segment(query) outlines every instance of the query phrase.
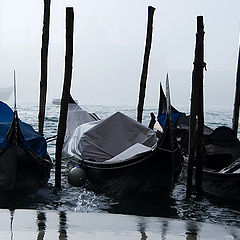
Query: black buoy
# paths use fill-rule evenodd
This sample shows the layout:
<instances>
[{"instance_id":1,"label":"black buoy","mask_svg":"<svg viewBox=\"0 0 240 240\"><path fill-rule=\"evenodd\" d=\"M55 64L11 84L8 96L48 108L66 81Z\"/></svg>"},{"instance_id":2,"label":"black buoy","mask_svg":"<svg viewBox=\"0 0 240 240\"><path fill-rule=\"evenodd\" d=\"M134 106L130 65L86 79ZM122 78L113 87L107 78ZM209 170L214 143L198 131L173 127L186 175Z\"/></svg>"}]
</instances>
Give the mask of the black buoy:
<instances>
[{"instance_id":1,"label":"black buoy","mask_svg":"<svg viewBox=\"0 0 240 240\"><path fill-rule=\"evenodd\" d=\"M69 171L68 176L68 180L71 185L76 186L82 186L85 182L87 175L86 176L86 171L82 168L79 166L73 168Z\"/></svg>"}]
</instances>

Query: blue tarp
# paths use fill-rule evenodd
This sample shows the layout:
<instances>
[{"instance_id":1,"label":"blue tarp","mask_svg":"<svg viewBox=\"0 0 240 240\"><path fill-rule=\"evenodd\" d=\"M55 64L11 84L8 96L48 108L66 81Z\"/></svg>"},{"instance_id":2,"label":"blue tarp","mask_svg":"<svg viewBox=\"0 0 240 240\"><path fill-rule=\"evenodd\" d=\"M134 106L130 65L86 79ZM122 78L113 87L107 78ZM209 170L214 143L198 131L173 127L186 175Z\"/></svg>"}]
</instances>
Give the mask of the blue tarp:
<instances>
[{"instance_id":1,"label":"blue tarp","mask_svg":"<svg viewBox=\"0 0 240 240\"><path fill-rule=\"evenodd\" d=\"M21 121L22 120L18 120L22 133L24 137L24 141L23 146L27 149L32 151L38 154L39 156L44 157L48 156L47 149L47 144L45 138L36 132L31 125ZM11 125L13 117L13 112L11 108L6 104L1 101L0 102L0 149L1 149L7 146L7 141L6 136L7 138L7 133Z\"/></svg>"},{"instance_id":2,"label":"blue tarp","mask_svg":"<svg viewBox=\"0 0 240 240\"><path fill-rule=\"evenodd\" d=\"M158 121L160 124L162 128L164 128L166 121L166 112L165 112L163 113L162 113L157 117ZM180 115L180 112L176 113L173 113L172 111L171 116L171 121L174 125L175 123L178 119Z\"/></svg>"}]
</instances>

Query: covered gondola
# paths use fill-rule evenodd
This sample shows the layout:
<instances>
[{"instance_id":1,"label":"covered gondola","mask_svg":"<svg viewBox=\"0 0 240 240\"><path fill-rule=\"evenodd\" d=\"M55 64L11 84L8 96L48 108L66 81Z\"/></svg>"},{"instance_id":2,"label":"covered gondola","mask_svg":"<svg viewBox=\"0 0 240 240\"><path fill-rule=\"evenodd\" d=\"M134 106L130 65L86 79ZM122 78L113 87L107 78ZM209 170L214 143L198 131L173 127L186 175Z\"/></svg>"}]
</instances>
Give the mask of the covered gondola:
<instances>
[{"instance_id":1,"label":"covered gondola","mask_svg":"<svg viewBox=\"0 0 240 240\"><path fill-rule=\"evenodd\" d=\"M239 195L240 189L240 160L238 159L231 164L221 170L216 170L209 168L205 167L203 171L203 187L204 191L210 195L218 198L224 201L232 201L236 203L240 201L240 193Z\"/></svg>"},{"instance_id":2,"label":"covered gondola","mask_svg":"<svg viewBox=\"0 0 240 240\"><path fill-rule=\"evenodd\" d=\"M240 200L239 196L240 190L240 166L239 162L240 154L240 143L238 139L231 128L224 126L220 126L214 130L204 125L204 148L203 171L203 181L202 183L203 191L208 194L225 200L231 200L236 201ZM178 137L178 142L186 157L184 162L183 173L184 180L186 180L187 170L188 141L189 129L189 116L177 110L176 108L172 107L172 113L173 119L172 124L174 131ZM166 113L166 98L161 86L161 95L159 103L159 107L158 120L160 125L164 126L163 120Z\"/></svg>"},{"instance_id":3,"label":"covered gondola","mask_svg":"<svg viewBox=\"0 0 240 240\"><path fill-rule=\"evenodd\" d=\"M211 197L215 198L219 201L227 203L232 203L237 204L240 199L240 194L239 196L240 188L240 159L238 159L229 164L225 167L221 169L218 168L225 165L221 163L221 159L223 162L227 160L222 158L221 158L217 161L221 164L218 166L217 164L210 167L203 166L203 175L202 188L204 193ZM187 157L184 157L183 172L182 170L181 181L186 183L187 175L187 163L188 165ZM194 175L195 173L195 166L194 168Z\"/></svg>"},{"instance_id":4,"label":"covered gondola","mask_svg":"<svg viewBox=\"0 0 240 240\"><path fill-rule=\"evenodd\" d=\"M181 146L185 148L183 150L187 149L188 140L189 126L189 115L176 109L175 107L171 106L172 126L175 134L180 142ZM160 83L160 97L159 104L157 120L163 128L165 124L166 114L167 104L167 100L161 85ZM212 133L213 129L205 125L203 130L204 138L210 134Z\"/></svg>"},{"instance_id":5,"label":"covered gondola","mask_svg":"<svg viewBox=\"0 0 240 240\"><path fill-rule=\"evenodd\" d=\"M0 101L0 192L8 192L12 191L27 192L33 192L42 187L48 182L50 175L50 171L52 167L52 162L47 152L47 145L46 140L33 129L31 125L21 121L18 117L17 110L13 111L8 105Z\"/></svg>"},{"instance_id":6,"label":"covered gondola","mask_svg":"<svg viewBox=\"0 0 240 240\"><path fill-rule=\"evenodd\" d=\"M163 196L167 196L172 190L181 172L183 158L175 138L171 135L169 126L167 123L160 138L156 138L156 133L142 124L119 112L117 112L106 119L100 120L94 115L90 114L75 104L69 104L66 136L63 148L63 156L66 157L85 172L88 181L85 185L97 191L104 192L111 195L119 195L129 193L157 193Z\"/></svg>"}]
</instances>

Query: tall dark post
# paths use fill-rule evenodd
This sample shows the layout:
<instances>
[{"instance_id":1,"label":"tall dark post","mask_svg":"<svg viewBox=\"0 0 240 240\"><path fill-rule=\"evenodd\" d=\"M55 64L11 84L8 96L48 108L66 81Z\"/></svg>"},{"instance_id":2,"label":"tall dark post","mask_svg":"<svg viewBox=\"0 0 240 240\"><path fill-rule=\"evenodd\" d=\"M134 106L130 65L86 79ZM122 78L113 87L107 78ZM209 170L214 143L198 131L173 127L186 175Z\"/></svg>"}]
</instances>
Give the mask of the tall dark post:
<instances>
[{"instance_id":1,"label":"tall dark post","mask_svg":"<svg viewBox=\"0 0 240 240\"><path fill-rule=\"evenodd\" d=\"M50 6L51 0L44 0L44 18L43 22L42 39L41 58L41 71L40 90L40 96L39 113L38 117L39 121L39 134L43 134L44 121L45 115L46 96L47 90L47 70L48 54L49 36L49 32L50 12Z\"/></svg>"},{"instance_id":2,"label":"tall dark post","mask_svg":"<svg viewBox=\"0 0 240 240\"><path fill-rule=\"evenodd\" d=\"M165 126L168 126L168 130L170 135L170 146L171 156L172 170L172 174L173 178L172 179L172 183L174 183L174 179L175 173L174 175L175 169L174 152L174 141L173 136L172 121L171 104L170 94L170 90L169 83L168 75L167 73L166 80L166 101L167 105L166 116L166 123L164 124L168 124Z\"/></svg>"},{"instance_id":3,"label":"tall dark post","mask_svg":"<svg viewBox=\"0 0 240 240\"><path fill-rule=\"evenodd\" d=\"M142 122L143 109L144 103L145 93L147 77L149 60L150 53L152 41L153 20L153 16L154 14L155 8L151 6L149 6L148 9L148 17L147 32L145 49L143 65L140 83L139 98L137 110L137 121Z\"/></svg>"},{"instance_id":4,"label":"tall dark post","mask_svg":"<svg viewBox=\"0 0 240 240\"><path fill-rule=\"evenodd\" d=\"M198 120L197 128L196 149L196 187L197 195L199 198L202 194L202 183L203 161L204 153L203 141L204 119L204 113L203 92L203 70L206 66L205 62L204 61L204 34L205 34L204 30L203 17L198 15L197 20L197 41L196 52L197 56L195 60L195 70L196 68L195 74L196 74L195 78L197 79L198 99L198 106L197 110Z\"/></svg>"},{"instance_id":5,"label":"tall dark post","mask_svg":"<svg viewBox=\"0 0 240 240\"><path fill-rule=\"evenodd\" d=\"M232 128L236 137L237 137L238 126L239 116L239 112L240 96L240 46L239 48L238 63L237 67L236 82L235 98L234 107L233 117L232 124Z\"/></svg>"},{"instance_id":6,"label":"tall dark post","mask_svg":"<svg viewBox=\"0 0 240 240\"><path fill-rule=\"evenodd\" d=\"M203 59L204 55L203 42L204 38L204 34L203 17L198 15L197 20L197 24L196 45L195 50L194 69L192 75L192 89L191 98L190 117L189 140L189 147L188 154L189 152L188 165L187 188L186 192L186 196L190 198L192 191L192 183L193 167L194 159L197 158L197 164L196 181L198 193L201 193L202 171L203 144L203 126L204 122L203 111L203 68L206 66ZM197 119L198 121L198 128L197 125ZM199 146L196 148L197 144Z\"/></svg>"},{"instance_id":7,"label":"tall dark post","mask_svg":"<svg viewBox=\"0 0 240 240\"><path fill-rule=\"evenodd\" d=\"M73 48L73 30L74 16L73 9L72 7L68 7L67 9L66 7L66 46L65 65L65 69L64 82L61 102L60 113L57 135L56 146L56 152L55 156L56 158L55 181L55 187L59 189L61 189L61 166L62 148L64 141L65 134L66 130L66 124L68 108L68 103L70 95L71 82L72 74L72 70Z\"/></svg>"}]
</instances>

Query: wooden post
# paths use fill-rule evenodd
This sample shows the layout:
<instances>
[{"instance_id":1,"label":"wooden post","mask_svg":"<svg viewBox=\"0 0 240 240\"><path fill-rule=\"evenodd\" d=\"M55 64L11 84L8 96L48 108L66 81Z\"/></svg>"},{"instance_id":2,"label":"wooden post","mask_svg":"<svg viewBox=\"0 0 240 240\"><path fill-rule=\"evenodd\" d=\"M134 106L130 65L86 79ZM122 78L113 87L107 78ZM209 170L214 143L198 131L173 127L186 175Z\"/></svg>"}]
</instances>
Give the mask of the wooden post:
<instances>
[{"instance_id":1,"label":"wooden post","mask_svg":"<svg viewBox=\"0 0 240 240\"><path fill-rule=\"evenodd\" d=\"M154 125L156 122L156 118L153 112L150 113L151 118L148 128L153 130L154 129Z\"/></svg>"},{"instance_id":2,"label":"wooden post","mask_svg":"<svg viewBox=\"0 0 240 240\"><path fill-rule=\"evenodd\" d=\"M197 152L199 153L203 150L202 141L203 139L200 132L203 131L203 89L202 91L203 85L203 69L205 66L203 59L203 41L204 37L203 24L203 17L198 15L197 20L197 26L196 43L195 52L194 69L192 75L192 86L191 101L189 126L189 135L188 166L187 187L186 192L186 196L190 198L192 191L192 185L193 167L194 159L197 158L198 160L198 171L197 176L198 174L197 180L198 183L201 190L201 183L200 185L201 179L202 170L201 168L202 160L200 160L199 156L196 156L196 144L200 144ZM198 120L198 129L199 135L197 136L196 130L197 128L197 118ZM202 100L199 101L200 97Z\"/></svg>"},{"instance_id":3,"label":"wooden post","mask_svg":"<svg viewBox=\"0 0 240 240\"><path fill-rule=\"evenodd\" d=\"M44 0L44 18L43 22L42 39L41 58L41 71L40 90L40 96L39 113L38 117L39 121L39 134L43 134L44 121L45 115L46 96L47 90L47 70L48 54L49 36L49 32L50 12L50 6L51 0Z\"/></svg>"},{"instance_id":4,"label":"wooden post","mask_svg":"<svg viewBox=\"0 0 240 240\"><path fill-rule=\"evenodd\" d=\"M204 61L204 34L205 34L204 30L203 17L198 15L197 20L197 42L196 53L195 66L196 72L195 70L196 77L195 75L197 85L198 95L198 106L197 110L198 120L197 128L196 149L196 185L197 197L201 197L202 193L202 183L203 161L204 153L203 141L204 119L204 113L203 92L203 70L206 66L206 65Z\"/></svg>"},{"instance_id":5,"label":"wooden post","mask_svg":"<svg viewBox=\"0 0 240 240\"><path fill-rule=\"evenodd\" d=\"M144 103L145 94L146 84L148 69L149 59L151 47L152 39L153 19L155 8L151 6L149 6L148 9L148 16L147 33L146 40L144 57L143 66L142 70L140 83L139 98L137 110L137 121L142 122L143 109Z\"/></svg>"},{"instance_id":6,"label":"wooden post","mask_svg":"<svg viewBox=\"0 0 240 240\"><path fill-rule=\"evenodd\" d=\"M235 99L234 104L234 108L232 124L232 128L236 137L237 137L238 128L239 114L240 97L240 46L239 48L238 63L237 67L236 82Z\"/></svg>"},{"instance_id":7,"label":"wooden post","mask_svg":"<svg viewBox=\"0 0 240 240\"><path fill-rule=\"evenodd\" d=\"M192 183L193 169L193 165L195 156L196 136L196 123L197 119L196 118L197 114L197 110L196 93L197 95L195 83L194 74L192 74L192 84L191 103L190 109L189 128L189 136L188 155L188 164L187 181L186 196L187 198L191 197L192 191Z\"/></svg>"},{"instance_id":8,"label":"wooden post","mask_svg":"<svg viewBox=\"0 0 240 240\"><path fill-rule=\"evenodd\" d=\"M173 134L172 123L172 119L171 104L170 93L169 80L168 75L167 73L166 80L166 101L167 105L166 116L166 123L164 124L168 124L169 131L170 135L170 148L171 154L172 172L172 183L174 183L175 171L175 167L174 150L174 143Z\"/></svg>"},{"instance_id":9,"label":"wooden post","mask_svg":"<svg viewBox=\"0 0 240 240\"><path fill-rule=\"evenodd\" d=\"M62 148L64 141L65 134L66 130L66 124L68 109L68 105L70 94L71 83L72 73L72 69L73 47L73 27L74 17L73 8L71 7L67 7L66 10L66 46L65 65L65 69L64 82L62 96L61 100L60 115L59 119L57 136L56 145L56 152L55 157L56 157L55 180L55 186L57 189L61 189L61 166Z\"/></svg>"},{"instance_id":10,"label":"wooden post","mask_svg":"<svg viewBox=\"0 0 240 240\"><path fill-rule=\"evenodd\" d=\"M164 94L161 82L160 83L160 91L159 102L158 111L158 115L159 117L162 113L166 112L166 104L167 106L166 98L165 94Z\"/></svg>"}]
</instances>

